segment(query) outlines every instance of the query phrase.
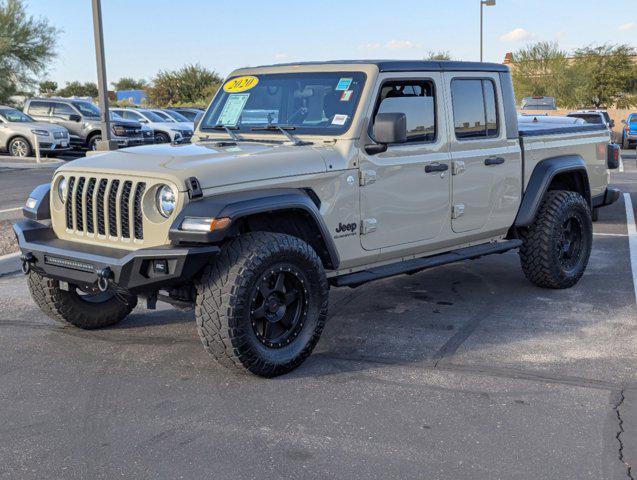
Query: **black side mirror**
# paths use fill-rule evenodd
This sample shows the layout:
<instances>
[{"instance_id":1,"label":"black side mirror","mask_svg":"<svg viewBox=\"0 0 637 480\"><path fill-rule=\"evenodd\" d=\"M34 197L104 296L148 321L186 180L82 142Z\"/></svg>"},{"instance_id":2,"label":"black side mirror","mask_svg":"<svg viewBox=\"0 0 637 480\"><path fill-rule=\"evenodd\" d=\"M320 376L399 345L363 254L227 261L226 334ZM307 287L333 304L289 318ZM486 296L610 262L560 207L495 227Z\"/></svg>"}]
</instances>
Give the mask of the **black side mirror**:
<instances>
[{"instance_id":1,"label":"black side mirror","mask_svg":"<svg viewBox=\"0 0 637 480\"><path fill-rule=\"evenodd\" d=\"M82 121L81 120L81 116L77 114L70 114L69 117L69 121L78 122Z\"/></svg>"},{"instance_id":2,"label":"black side mirror","mask_svg":"<svg viewBox=\"0 0 637 480\"><path fill-rule=\"evenodd\" d=\"M379 113L375 118L373 129L373 137L377 144L367 145L365 148L368 154L372 155L386 151L389 144L399 144L407 142L407 126L406 115L403 113Z\"/></svg>"}]
</instances>

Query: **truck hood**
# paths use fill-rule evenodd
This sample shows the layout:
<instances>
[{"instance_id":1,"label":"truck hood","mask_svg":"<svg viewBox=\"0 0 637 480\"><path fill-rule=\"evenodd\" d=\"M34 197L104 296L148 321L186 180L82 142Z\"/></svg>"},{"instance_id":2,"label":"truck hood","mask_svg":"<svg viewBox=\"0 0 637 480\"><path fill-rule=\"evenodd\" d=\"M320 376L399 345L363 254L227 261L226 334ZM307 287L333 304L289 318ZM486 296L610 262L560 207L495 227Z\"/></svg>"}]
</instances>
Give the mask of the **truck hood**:
<instances>
[{"instance_id":1,"label":"truck hood","mask_svg":"<svg viewBox=\"0 0 637 480\"><path fill-rule=\"evenodd\" d=\"M181 191L185 190L185 180L191 177L196 177L204 189L255 181L325 172L327 169L325 160L317 146L296 146L288 144L271 144L252 142L240 142L236 145L220 146L211 142L175 146L164 144L127 148L116 151L93 155L70 162L59 168L58 172L109 174L120 175L133 178L144 177L172 181Z\"/></svg>"}]
</instances>

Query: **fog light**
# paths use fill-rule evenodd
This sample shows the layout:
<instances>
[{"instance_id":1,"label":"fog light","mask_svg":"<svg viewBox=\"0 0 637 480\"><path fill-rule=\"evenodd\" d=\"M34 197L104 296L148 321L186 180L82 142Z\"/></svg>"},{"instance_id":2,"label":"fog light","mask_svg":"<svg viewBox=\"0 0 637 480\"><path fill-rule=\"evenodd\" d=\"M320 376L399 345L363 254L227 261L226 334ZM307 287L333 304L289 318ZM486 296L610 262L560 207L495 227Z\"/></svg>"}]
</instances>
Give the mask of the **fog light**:
<instances>
[{"instance_id":1,"label":"fog light","mask_svg":"<svg viewBox=\"0 0 637 480\"><path fill-rule=\"evenodd\" d=\"M217 230L221 230L227 227L231 221L229 218L220 218L220 219L201 217L186 217L181 224L181 230L187 231L210 232Z\"/></svg>"},{"instance_id":2,"label":"fog light","mask_svg":"<svg viewBox=\"0 0 637 480\"><path fill-rule=\"evenodd\" d=\"M37 200L33 198L29 197L26 202L26 208L30 209L34 209L35 208L37 204Z\"/></svg>"},{"instance_id":3,"label":"fog light","mask_svg":"<svg viewBox=\"0 0 637 480\"><path fill-rule=\"evenodd\" d=\"M153 265L153 269L156 274L168 274L168 265L167 260L163 259L161 260L154 260Z\"/></svg>"}]
</instances>

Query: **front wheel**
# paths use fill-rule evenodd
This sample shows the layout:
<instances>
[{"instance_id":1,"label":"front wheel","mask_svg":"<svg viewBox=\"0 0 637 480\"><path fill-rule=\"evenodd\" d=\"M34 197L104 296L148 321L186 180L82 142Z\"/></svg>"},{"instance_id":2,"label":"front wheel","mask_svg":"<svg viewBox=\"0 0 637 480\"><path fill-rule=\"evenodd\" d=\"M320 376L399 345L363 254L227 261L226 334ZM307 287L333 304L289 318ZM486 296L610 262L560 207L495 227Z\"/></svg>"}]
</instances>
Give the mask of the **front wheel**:
<instances>
[{"instance_id":1,"label":"front wheel","mask_svg":"<svg viewBox=\"0 0 637 480\"><path fill-rule=\"evenodd\" d=\"M129 299L125 302L108 292L100 292L96 289L69 284L68 290L62 290L58 281L41 275L32 271L28 277L28 285L31 295L35 302L45 314L57 321L69 323L81 329L96 329L114 325L123 319L132 311L136 304L136 298Z\"/></svg>"},{"instance_id":2,"label":"front wheel","mask_svg":"<svg viewBox=\"0 0 637 480\"><path fill-rule=\"evenodd\" d=\"M93 135L89 140L87 146L88 150L92 151L96 151L97 149L97 144L102 140L101 135L97 134L99 135Z\"/></svg>"},{"instance_id":3,"label":"front wheel","mask_svg":"<svg viewBox=\"0 0 637 480\"><path fill-rule=\"evenodd\" d=\"M30 157L32 154L32 148L30 142L26 138L22 137L16 137L10 141L8 146L8 150L11 156L20 157Z\"/></svg>"},{"instance_id":4,"label":"front wheel","mask_svg":"<svg viewBox=\"0 0 637 480\"><path fill-rule=\"evenodd\" d=\"M318 341L326 320L329 288L320 259L310 246L296 237L265 232L246 233L225 245L214 263L206 268L197 285L196 316L198 331L205 348L218 363L235 370L250 372L260 376L271 377L287 373L300 365L310 354Z\"/></svg>"},{"instance_id":5,"label":"front wheel","mask_svg":"<svg viewBox=\"0 0 637 480\"><path fill-rule=\"evenodd\" d=\"M170 143L170 137L166 133L160 132L156 132L155 135L155 143L160 144L166 143Z\"/></svg>"},{"instance_id":6,"label":"front wheel","mask_svg":"<svg viewBox=\"0 0 637 480\"><path fill-rule=\"evenodd\" d=\"M591 212L587 203L579 193L568 191L548 191L533 224L522 232L523 243L519 252L523 270L527 278L538 286L557 289L569 288L577 283L583 274L587 266L592 246L592 229Z\"/></svg>"}]
</instances>

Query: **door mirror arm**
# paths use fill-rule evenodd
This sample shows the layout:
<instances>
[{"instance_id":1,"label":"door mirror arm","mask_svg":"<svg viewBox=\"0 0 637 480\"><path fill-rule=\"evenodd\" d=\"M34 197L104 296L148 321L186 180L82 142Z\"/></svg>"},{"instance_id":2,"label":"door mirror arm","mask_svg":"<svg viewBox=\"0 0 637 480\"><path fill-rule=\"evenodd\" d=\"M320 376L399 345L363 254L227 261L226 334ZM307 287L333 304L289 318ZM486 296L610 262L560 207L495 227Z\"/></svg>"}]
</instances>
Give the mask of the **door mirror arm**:
<instances>
[{"instance_id":1,"label":"door mirror arm","mask_svg":"<svg viewBox=\"0 0 637 480\"><path fill-rule=\"evenodd\" d=\"M388 148L388 145L386 144L372 143L374 144L368 144L364 146L365 152L369 155L375 155L386 152Z\"/></svg>"}]
</instances>

